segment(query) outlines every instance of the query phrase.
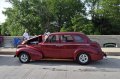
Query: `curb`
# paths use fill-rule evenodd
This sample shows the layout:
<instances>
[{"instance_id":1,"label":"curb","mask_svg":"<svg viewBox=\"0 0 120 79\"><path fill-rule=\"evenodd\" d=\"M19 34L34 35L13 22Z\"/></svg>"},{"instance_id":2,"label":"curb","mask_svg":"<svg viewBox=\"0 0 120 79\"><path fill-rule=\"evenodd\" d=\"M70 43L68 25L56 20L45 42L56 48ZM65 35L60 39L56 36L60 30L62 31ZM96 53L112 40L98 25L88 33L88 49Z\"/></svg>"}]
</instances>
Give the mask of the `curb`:
<instances>
[{"instance_id":1,"label":"curb","mask_svg":"<svg viewBox=\"0 0 120 79\"><path fill-rule=\"evenodd\" d=\"M0 55L15 55L15 52L0 52Z\"/></svg>"},{"instance_id":2,"label":"curb","mask_svg":"<svg viewBox=\"0 0 120 79\"><path fill-rule=\"evenodd\" d=\"M104 52L109 56L120 56L120 52Z\"/></svg>"}]
</instances>

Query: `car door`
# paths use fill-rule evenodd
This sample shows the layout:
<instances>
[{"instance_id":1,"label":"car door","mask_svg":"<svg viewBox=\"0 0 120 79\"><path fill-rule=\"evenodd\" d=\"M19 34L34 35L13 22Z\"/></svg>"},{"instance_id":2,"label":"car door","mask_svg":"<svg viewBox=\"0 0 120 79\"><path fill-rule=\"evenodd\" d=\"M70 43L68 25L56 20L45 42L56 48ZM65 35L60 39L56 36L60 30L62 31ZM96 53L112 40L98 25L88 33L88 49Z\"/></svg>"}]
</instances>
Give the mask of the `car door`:
<instances>
[{"instance_id":1,"label":"car door","mask_svg":"<svg viewBox=\"0 0 120 79\"><path fill-rule=\"evenodd\" d=\"M50 35L46 40L42 46L42 50L45 58L60 58L59 53L60 55L61 50L59 46L59 42L60 44L59 39L59 35Z\"/></svg>"},{"instance_id":2,"label":"car door","mask_svg":"<svg viewBox=\"0 0 120 79\"><path fill-rule=\"evenodd\" d=\"M61 50L60 57L63 58L72 58L73 57L73 53L76 47L77 46L73 46L74 42L74 40L72 36L68 34L64 35L62 35L61 34L60 39L61 44L60 42L61 46L60 45Z\"/></svg>"},{"instance_id":3,"label":"car door","mask_svg":"<svg viewBox=\"0 0 120 79\"><path fill-rule=\"evenodd\" d=\"M83 38L78 35L72 35L69 34L65 35L61 35L60 38L61 42L60 40L61 44L61 48L60 46L61 50L60 57L62 58L66 58L70 59L73 58L75 50L79 48L84 45L83 42L84 42Z\"/></svg>"}]
</instances>

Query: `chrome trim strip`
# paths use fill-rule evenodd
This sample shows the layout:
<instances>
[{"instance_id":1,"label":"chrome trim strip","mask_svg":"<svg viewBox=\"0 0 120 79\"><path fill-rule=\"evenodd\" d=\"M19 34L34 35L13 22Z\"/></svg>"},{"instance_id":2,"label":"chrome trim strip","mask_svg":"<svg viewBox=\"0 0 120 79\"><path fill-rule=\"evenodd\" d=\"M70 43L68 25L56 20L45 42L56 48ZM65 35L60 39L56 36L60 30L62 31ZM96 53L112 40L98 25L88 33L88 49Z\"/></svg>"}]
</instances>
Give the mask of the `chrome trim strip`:
<instances>
[{"instance_id":1,"label":"chrome trim strip","mask_svg":"<svg viewBox=\"0 0 120 79\"><path fill-rule=\"evenodd\" d=\"M91 45L89 44L42 44L45 45L62 45L60 46L69 45Z\"/></svg>"}]
</instances>

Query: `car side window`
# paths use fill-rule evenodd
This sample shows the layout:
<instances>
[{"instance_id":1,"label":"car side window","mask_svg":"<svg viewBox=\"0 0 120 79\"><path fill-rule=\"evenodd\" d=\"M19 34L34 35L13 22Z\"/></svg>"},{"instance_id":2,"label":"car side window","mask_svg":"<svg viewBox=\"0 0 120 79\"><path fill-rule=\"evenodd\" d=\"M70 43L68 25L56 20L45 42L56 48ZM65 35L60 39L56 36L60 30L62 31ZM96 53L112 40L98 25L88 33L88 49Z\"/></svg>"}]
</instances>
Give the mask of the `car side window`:
<instances>
[{"instance_id":1,"label":"car side window","mask_svg":"<svg viewBox=\"0 0 120 79\"><path fill-rule=\"evenodd\" d=\"M48 37L46 41L48 43L55 43L59 41L59 36L57 35L52 35Z\"/></svg>"},{"instance_id":2,"label":"car side window","mask_svg":"<svg viewBox=\"0 0 120 79\"><path fill-rule=\"evenodd\" d=\"M72 36L70 35L61 35L61 42L73 42L74 40Z\"/></svg>"},{"instance_id":3,"label":"car side window","mask_svg":"<svg viewBox=\"0 0 120 79\"><path fill-rule=\"evenodd\" d=\"M80 35L74 35L75 42L81 43L85 41L84 40Z\"/></svg>"}]
</instances>

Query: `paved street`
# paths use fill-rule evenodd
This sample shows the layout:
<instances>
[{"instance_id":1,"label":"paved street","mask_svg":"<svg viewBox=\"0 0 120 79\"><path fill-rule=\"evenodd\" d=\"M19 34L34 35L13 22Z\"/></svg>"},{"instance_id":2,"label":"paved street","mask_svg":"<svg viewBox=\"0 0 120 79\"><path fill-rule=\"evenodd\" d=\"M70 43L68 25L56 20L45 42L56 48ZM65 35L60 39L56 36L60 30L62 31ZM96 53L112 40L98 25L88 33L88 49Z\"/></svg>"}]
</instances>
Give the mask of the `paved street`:
<instances>
[{"instance_id":1,"label":"paved street","mask_svg":"<svg viewBox=\"0 0 120 79\"><path fill-rule=\"evenodd\" d=\"M120 79L120 56L110 56L106 59L96 62L91 63L91 64L86 66L82 66L72 61L35 61L31 62L28 64L21 64L18 60L17 58L13 58L13 55L0 55L0 79Z\"/></svg>"}]
</instances>

